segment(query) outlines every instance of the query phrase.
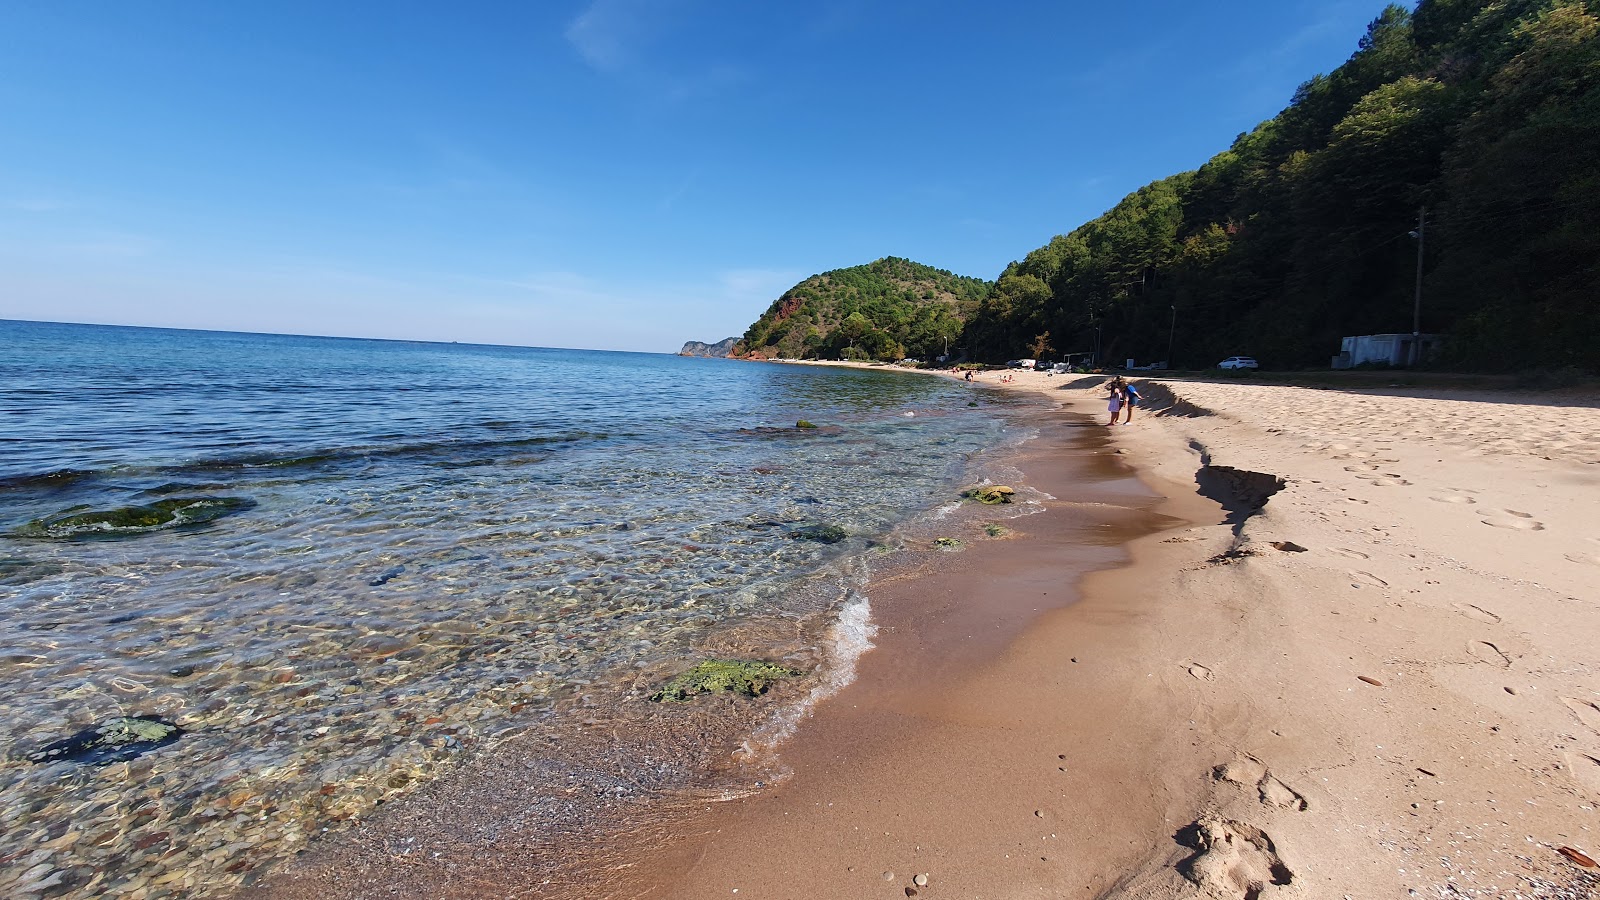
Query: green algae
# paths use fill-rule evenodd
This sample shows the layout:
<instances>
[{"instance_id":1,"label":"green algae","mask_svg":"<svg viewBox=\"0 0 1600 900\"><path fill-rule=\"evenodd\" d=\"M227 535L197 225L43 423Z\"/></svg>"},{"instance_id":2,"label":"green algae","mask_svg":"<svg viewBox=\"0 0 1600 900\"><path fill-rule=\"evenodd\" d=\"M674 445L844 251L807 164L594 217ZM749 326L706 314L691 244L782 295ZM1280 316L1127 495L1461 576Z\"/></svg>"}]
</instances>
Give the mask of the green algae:
<instances>
[{"instance_id":1,"label":"green algae","mask_svg":"<svg viewBox=\"0 0 1600 900\"><path fill-rule=\"evenodd\" d=\"M84 730L69 738L50 744L27 757L30 762L45 763L66 760L95 765L124 762L174 742L184 733L180 727L161 719L146 717L118 717L97 727Z\"/></svg>"},{"instance_id":2,"label":"green algae","mask_svg":"<svg viewBox=\"0 0 1600 900\"><path fill-rule=\"evenodd\" d=\"M971 499L987 505L994 505L1011 503L1016 492L1013 488L1003 485L979 485L962 491L961 496L966 499Z\"/></svg>"},{"instance_id":3,"label":"green algae","mask_svg":"<svg viewBox=\"0 0 1600 900\"><path fill-rule=\"evenodd\" d=\"M1002 525L994 523L989 523L984 526L985 533L990 537L995 538L1001 537L1010 533L1011 530Z\"/></svg>"},{"instance_id":4,"label":"green algae","mask_svg":"<svg viewBox=\"0 0 1600 900\"><path fill-rule=\"evenodd\" d=\"M944 550L951 550L958 549L962 546L962 542L958 539L946 537L941 537L934 540L935 547Z\"/></svg>"},{"instance_id":5,"label":"green algae","mask_svg":"<svg viewBox=\"0 0 1600 900\"><path fill-rule=\"evenodd\" d=\"M797 421L796 428L803 429L816 429L818 426L807 420L802 419Z\"/></svg>"},{"instance_id":6,"label":"green algae","mask_svg":"<svg viewBox=\"0 0 1600 900\"><path fill-rule=\"evenodd\" d=\"M837 525L817 524L808 524L795 529L791 532L791 536L797 539L827 544L834 544L845 540L849 535L845 529Z\"/></svg>"},{"instance_id":7,"label":"green algae","mask_svg":"<svg viewBox=\"0 0 1600 900\"><path fill-rule=\"evenodd\" d=\"M706 660L674 678L649 698L656 702L685 702L698 694L730 691L749 697L754 697L764 693L772 681L799 675L798 671L767 662L747 660Z\"/></svg>"},{"instance_id":8,"label":"green algae","mask_svg":"<svg viewBox=\"0 0 1600 900\"><path fill-rule=\"evenodd\" d=\"M236 497L190 497L160 500L146 505L125 506L107 510L95 510L87 505L75 506L50 516L28 522L13 532L18 537L52 540L77 540L120 537L199 526L255 506L254 501Z\"/></svg>"}]
</instances>

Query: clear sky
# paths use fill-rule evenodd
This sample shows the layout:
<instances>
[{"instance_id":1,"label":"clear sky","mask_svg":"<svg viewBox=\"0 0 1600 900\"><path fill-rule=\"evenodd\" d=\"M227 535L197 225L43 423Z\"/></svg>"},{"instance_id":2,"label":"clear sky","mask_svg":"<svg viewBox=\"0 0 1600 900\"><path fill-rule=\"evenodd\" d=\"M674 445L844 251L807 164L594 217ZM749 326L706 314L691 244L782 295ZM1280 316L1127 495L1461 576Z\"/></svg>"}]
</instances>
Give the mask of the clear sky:
<instances>
[{"instance_id":1,"label":"clear sky","mask_svg":"<svg viewBox=\"0 0 1600 900\"><path fill-rule=\"evenodd\" d=\"M1286 104L1296 84L1347 59L1382 0L1080 3L625 0L493 2L0 2L0 318L656 351L739 334L787 287L810 274L893 255L984 278L1153 179L1195 167Z\"/></svg>"}]
</instances>

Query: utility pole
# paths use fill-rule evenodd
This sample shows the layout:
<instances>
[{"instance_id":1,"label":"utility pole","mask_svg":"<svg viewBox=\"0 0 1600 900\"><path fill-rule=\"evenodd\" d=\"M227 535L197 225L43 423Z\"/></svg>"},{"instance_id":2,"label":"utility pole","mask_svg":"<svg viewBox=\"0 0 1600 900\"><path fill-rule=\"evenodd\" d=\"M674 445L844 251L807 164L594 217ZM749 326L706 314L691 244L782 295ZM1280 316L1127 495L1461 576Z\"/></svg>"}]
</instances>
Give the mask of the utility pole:
<instances>
[{"instance_id":1,"label":"utility pole","mask_svg":"<svg viewBox=\"0 0 1600 900\"><path fill-rule=\"evenodd\" d=\"M1422 299L1426 206L1419 206L1418 225L1415 235L1417 239L1417 253L1413 321L1413 338L1410 365L1416 365L1420 360L1420 310Z\"/></svg>"}]
</instances>

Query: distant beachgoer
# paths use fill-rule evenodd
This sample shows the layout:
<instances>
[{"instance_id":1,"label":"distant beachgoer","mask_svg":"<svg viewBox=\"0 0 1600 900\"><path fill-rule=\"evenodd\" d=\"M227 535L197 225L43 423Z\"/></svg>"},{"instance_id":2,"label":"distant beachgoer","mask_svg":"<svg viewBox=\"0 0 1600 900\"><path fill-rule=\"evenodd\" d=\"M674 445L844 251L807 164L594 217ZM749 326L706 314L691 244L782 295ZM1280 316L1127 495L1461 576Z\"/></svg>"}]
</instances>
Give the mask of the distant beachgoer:
<instances>
[{"instance_id":1,"label":"distant beachgoer","mask_svg":"<svg viewBox=\"0 0 1600 900\"><path fill-rule=\"evenodd\" d=\"M967 370L965 374L965 380L969 382L973 381L973 374L972 370Z\"/></svg>"},{"instance_id":2,"label":"distant beachgoer","mask_svg":"<svg viewBox=\"0 0 1600 900\"><path fill-rule=\"evenodd\" d=\"M1125 397L1123 380L1119 376L1108 383L1109 394L1108 399L1108 410L1111 415L1106 425L1111 426L1117 425Z\"/></svg>"},{"instance_id":3,"label":"distant beachgoer","mask_svg":"<svg viewBox=\"0 0 1600 900\"><path fill-rule=\"evenodd\" d=\"M1139 393L1136 387L1130 383L1124 385L1125 403L1125 418L1123 424L1127 424L1131 423L1133 408L1137 406L1140 399Z\"/></svg>"}]
</instances>

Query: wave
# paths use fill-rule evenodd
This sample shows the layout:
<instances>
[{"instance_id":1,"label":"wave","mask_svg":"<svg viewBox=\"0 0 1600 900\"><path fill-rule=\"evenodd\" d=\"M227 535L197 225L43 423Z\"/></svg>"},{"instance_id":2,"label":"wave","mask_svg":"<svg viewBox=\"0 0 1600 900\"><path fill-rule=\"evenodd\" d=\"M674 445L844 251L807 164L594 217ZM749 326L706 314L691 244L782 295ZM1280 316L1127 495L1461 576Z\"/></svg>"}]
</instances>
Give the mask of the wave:
<instances>
[{"instance_id":1,"label":"wave","mask_svg":"<svg viewBox=\"0 0 1600 900\"><path fill-rule=\"evenodd\" d=\"M803 699L778 713L742 744L738 754L748 759L768 756L780 745L791 737L798 726L820 703L834 696L855 681L858 662L864 654L875 647L873 640L877 634L877 625L872 621L870 601L863 591L864 584L845 588L836 619L828 630L825 661L817 683Z\"/></svg>"}]
</instances>

